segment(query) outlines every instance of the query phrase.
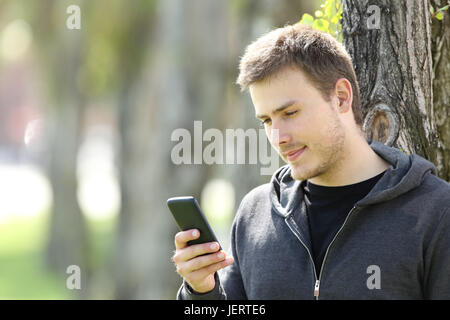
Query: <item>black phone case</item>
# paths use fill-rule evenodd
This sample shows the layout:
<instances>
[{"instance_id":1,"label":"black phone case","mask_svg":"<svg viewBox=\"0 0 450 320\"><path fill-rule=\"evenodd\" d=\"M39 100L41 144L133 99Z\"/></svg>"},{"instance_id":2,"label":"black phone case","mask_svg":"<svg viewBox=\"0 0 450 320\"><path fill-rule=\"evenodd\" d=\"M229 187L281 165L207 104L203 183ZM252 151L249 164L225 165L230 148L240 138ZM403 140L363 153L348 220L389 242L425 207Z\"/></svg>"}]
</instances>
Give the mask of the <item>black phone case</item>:
<instances>
[{"instance_id":1,"label":"black phone case","mask_svg":"<svg viewBox=\"0 0 450 320\"><path fill-rule=\"evenodd\" d=\"M195 198L191 196L185 197L175 197L167 200L167 204L180 230L198 229L200 232L200 236L198 239L192 240L187 243L189 245L211 242L215 242L219 243L212 230L198 203Z\"/></svg>"}]
</instances>

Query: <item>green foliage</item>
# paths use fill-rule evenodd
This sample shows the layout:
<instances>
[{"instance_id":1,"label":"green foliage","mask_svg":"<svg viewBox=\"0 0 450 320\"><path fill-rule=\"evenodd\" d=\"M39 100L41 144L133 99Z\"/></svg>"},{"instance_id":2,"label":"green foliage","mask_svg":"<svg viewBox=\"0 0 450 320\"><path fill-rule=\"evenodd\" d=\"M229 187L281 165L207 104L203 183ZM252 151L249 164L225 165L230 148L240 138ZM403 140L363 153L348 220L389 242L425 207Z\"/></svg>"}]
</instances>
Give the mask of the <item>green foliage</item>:
<instances>
[{"instance_id":1,"label":"green foliage","mask_svg":"<svg viewBox=\"0 0 450 320\"><path fill-rule=\"evenodd\" d=\"M327 0L322 4L320 5L320 9L315 11L314 17L307 13L303 14L299 24L306 24L311 26L315 29L328 33L335 37L337 40L342 41L342 32L341 34L342 27L340 22L342 15L342 4L340 0Z\"/></svg>"},{"instance_id":2,"label":"green foliage","mask_svg":"<svg viewBox=\"0 0 450 320\"><path fill-rule=\"evenodd\" d=\"M442 20L443 18L443 12L449 9L449 5L447 5L443 7L439 8L436 11L434 8L430 3L430 8L429 8L431 15L431 19L435 18L439 20Z\"/></svg>"},{"instance_id":3,"label":"green foliage","mask_svg":"<svg viewBox=\"0 0 450 320\"><path fill-rule=\"evenodd\" d=\"M67 276L64 269L60 275L50 271L46 264L45 255L49 226L51 217L49 211L33 217L18 219L0 223L0 299L37 299L42 300L51 299L64 300L77 299L76 292L66 289ZM92 249L90 253L91 266L94 272L100 272L107 277L111 276L107 273L107 263L110 261L114 242L114 234L117 223L117 219L113 218L109 220L93 221L87 219ZM112 299L109 286L104 287L103 280L95 282L96 291L91 294L93 299Z\"/></svg>"}]
</instances>

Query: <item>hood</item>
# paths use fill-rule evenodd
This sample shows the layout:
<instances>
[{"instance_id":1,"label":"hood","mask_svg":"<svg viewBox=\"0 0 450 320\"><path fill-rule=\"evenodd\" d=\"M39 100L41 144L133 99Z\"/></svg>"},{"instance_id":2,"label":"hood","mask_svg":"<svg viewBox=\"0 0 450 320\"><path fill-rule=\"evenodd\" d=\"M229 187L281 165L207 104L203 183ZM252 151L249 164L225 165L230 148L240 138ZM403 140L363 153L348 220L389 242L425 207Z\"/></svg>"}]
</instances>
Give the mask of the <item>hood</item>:
<instances>
[{"instance_id":1,"label":"hood","mask_svg":"<svg viewBox=\"0 0 450 320\"><path fill-rule=\"evenodd\" d=\"M391 164L391 165L366 197L358 201L358 206L365 206L390 200L399 196L415 188L421 184L426 174L430 172L435 175L437 171L434 165L424 158L417 155L407 155L398 149L387 146L377 141L368 141L371 148L381 157ZM291 176L291 170L288 164L277 170L272 177L270 194L272 206L279 215L286 217L296 210L303 197L303 186L307 180L294 180Z\"/></svg>"}]
</instances>

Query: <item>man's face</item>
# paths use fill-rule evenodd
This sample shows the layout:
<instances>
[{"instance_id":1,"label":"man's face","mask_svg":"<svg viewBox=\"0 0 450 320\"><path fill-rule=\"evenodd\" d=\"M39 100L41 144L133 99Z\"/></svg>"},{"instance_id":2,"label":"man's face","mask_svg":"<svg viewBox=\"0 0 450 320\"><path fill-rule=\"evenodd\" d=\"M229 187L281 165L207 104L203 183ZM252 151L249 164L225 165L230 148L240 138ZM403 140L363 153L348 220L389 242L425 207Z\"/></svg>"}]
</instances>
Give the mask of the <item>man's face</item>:
<instances>
[{"instance_id":1,"label":"man's face","mask_svg":"<svg viewBox=\"0 0 450 320\"><path fill-rule=\"evenodd\" d=\"M345 130L335 106L338 100L334 96L329 103L323 98L321 94L310 82L298 68L285 67L275 75L266 80L252 84L249 89L257 117L263 122L268 137L272 145L279 153L283 160L290 165L292 178L299 180L306 180L326 174L330 169L337 168L344 155Z\"/></svg>"}]
</instances>

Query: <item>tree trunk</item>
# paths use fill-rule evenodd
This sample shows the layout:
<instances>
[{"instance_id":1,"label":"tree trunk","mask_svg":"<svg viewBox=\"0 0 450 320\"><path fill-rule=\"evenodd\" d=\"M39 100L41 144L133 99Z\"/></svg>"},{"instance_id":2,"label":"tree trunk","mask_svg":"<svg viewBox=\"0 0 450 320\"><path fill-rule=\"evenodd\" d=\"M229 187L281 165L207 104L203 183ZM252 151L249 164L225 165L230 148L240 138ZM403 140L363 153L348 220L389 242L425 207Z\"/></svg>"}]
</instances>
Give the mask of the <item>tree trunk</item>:
<instances>
[{"instance_id":1,"label":"tree trunk","mask_svg":"<svg viewBox=\"0 0 450 320\"><path fill-rule=\"evenodd\" d=\"M36 12L33 23L35 27L40 49L39 54L46 89L49 101L49 107L45 110L46 116L47 137L48 152L46 169L53 192L53 201L46 255L49 268L64 277L68 277L67 268L71 265L77 265L81 272L81 290L73 290L79 299L88 297L90 272L89 257L89 243L87 226L79 206L77 196L77 156L81 133L81 125L84 113L85 99L76 82L78 72L82 63L83 30L68 30L64 25L56 29L49 18L55 10L61 10L56 1L48 0L38 4L33 4Z\"/></svg>"},{"instance_id":2,"label":"tree trunk","mask_svg":"<svg viewBox=\"0 0 450 320\"><path fill-rule=\"evenodd\" d=\"M444 19L441 21L435 18L432 19L432 39L431 37L433 64L433 96L434 118L440 139L439 147L437 150L437 160L436 164L439 172L439 176L450 182L450 10L444 11ZM432 4L435 9L441 8L450 3L450 1L437 0L433 0Z\"/></svg>"},{"instance_id":3,"label":"tree trunk","mask_svg":"<svg viewBox=\"0 0 450 320\"><path fill-rule=\"evenodd\" d=\"M158 31L146 40L151 45L147 62L142 67L143 72L123 93L119 113L122 151L120 160L122 203L117 247L115 276L116 282L116 299L173 299L180 280L171 259L174 249L173 237L176 231L176 226L164 201L171 196L190 195L199 196L208 174L207 167L186 165L176 166L171 162L171 133L178 128L192 129L194 120L202 120L201 113L211 113L209 96L216 91L217 82L213 80L206 81L202 70L208 70L209 53L195 51L198 31L192 31L196 26L203 27L201 19L208 16L208 12L221 12L210 8L220 3L192 1L188 4L180 0L157 1L154 29ZM204 62L202 68L193 68L202 58ZM132 44L133 51L144 49ZM211 21L205 25L220 25L216 19L215 24ZM220 53L217 47L211 46L210 49ZM219 39L220 33L213 36ZM209 32L214 32L212 26ZM198 85L203 82L204 86Z\"/></svg>"},{"instance_id":4,"label":"tree trunk","mask_svg":"<svg viewBox=\"0 0 450 320\"><path fill-rule=\"evenodd\" d=\"M127 24L121 28L123 41L120 45L120 51L119 56L121 68L119 72L121 79L119 86L117 113L118 119L120 147L118 154L118 162L121 197L121 206L117 234L114 261L112 265L115 285L114 299L152 299L156 297L153 292L149 292L149 287L158 290L152 280L163 275L153 273L153 267L161 262L150 248L154 244L162 243L158 236L150 231L155 222L152 213L152 209L155 204L151 201L153 193L157 192L152 186L153 178L151 174L152 167L158 165L149 151L149 142L153 133L152 119L153 107L151 100L143 101L138 100L142 72L139 70L145 70L145 58L149 43L154 43L153 34L148 33L155 15L143 9L140 4L136 6L128 6L123 2L123 14L126 18ZM150 86L145 89L150 90Z\"/></svg>"},{"instance_id":5,"label":"tree trunk","mask_svg":"<svg viewBox=\"0 0 450 320\"><path fill-rule=\"evenodd\" d=\"M380 141L401 148L406 152L418 154L439 165L437 148L442 147L435 121L435 111L433 107L431 35L430 14L427 2L418 0L400 1L367 1L343 0L342 22L343 26L343 42L353 60L361 91L361 105L365 119L363 128L367 138Z\"/></svg>"}]
</instances>

